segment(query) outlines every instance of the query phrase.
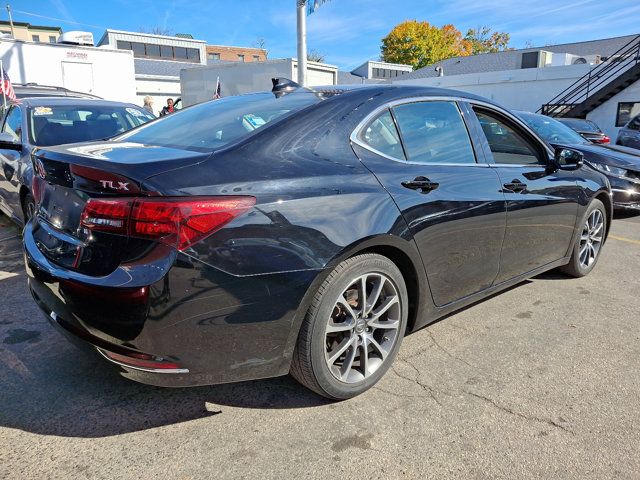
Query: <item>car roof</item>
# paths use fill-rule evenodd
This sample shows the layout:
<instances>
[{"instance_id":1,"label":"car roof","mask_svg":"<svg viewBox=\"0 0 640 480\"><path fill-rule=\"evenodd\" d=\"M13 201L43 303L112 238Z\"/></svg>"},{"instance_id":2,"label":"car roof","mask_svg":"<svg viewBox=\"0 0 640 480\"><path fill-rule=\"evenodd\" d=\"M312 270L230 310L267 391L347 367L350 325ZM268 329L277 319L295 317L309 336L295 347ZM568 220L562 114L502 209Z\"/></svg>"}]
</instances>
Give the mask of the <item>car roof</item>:
<instances>
[{"instance_id":1,"label":"car roof","mask_svg":"<svg viewBox=\"0 0 640 480\"><path fill-rule=\"evenodd\" d=\"M494 104L496 103L484 97L469 93L457 90L434 87L429 87L413 85L387 84L367 84L357 85L350 84L346 85L334 85L314 87L309 88L313 91L332 93L347 93L353 91L368 91L372 93L395 91L399 97L414 96L439 96L458 97L473 100L477 100Z\"/></svg>"},{"instance_id":2,"label":"car roof","mask_svg":"<svg viewBox=\"0 0 640 480\"><path fill-rule=\"evenodd\" d=\"M51 97L28 97L19 99L18 103L27 107L48 106L80 106L84 105L91 106L114 106L142 108L136 105L130 103L78 97L67 97L53 96Z\"/></svg>"}]
</instances>

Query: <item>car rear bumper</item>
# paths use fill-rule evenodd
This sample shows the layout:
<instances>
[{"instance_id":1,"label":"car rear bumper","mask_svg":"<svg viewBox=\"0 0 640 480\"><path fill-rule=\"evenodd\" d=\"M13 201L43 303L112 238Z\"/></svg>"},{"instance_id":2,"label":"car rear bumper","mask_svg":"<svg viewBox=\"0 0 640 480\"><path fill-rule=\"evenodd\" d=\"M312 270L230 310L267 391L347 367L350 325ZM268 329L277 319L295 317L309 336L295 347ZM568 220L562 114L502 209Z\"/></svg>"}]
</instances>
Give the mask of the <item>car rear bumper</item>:
<instances>
[{"instance_id":1,"label":"car rear bumper","mask_svg":"<svg viewBox=\"0 0 640 480\"><path fill-rule=\"evenodd\" d=\"M161 386L190 386L223 383L278 376L288 372L299 321L302 300L319 271L313 270L240 277L223 272L181 253L164 276L147 287L141 287L142 294L131 295L136 289L107 286L106 277L96 278L97 285L72 279L73 272L63 270L48 261L38 249L27 226L24 239L25 259L31 292L41 310L54 325L73 341L100 353L126 377L144 383ZM110 359L104 352L128 355L148 355L175 363L179 367L163 370L135 367ZM136 272L130 269L133 278Z\"/></svg>"}]
</instances>

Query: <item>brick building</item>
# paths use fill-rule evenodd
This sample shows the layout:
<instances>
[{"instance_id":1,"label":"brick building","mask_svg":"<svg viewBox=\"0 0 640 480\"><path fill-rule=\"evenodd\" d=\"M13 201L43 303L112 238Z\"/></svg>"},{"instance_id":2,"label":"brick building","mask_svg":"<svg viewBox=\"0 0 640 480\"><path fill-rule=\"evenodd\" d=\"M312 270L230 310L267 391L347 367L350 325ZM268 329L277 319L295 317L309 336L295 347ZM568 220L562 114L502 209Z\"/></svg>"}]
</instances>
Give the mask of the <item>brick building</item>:
<instances>
[{"instance_id":1,"label":"brick building","mask_svg":"<svg viewBox=\"0 0 640 480\"><path fill-rule=\"evenodd\" d=\"M207 58L207 62L223 61L244 62L254 62L265 61L267 58L267 53L266 49L247 47L224 46L220 45L207 45L206 48Z\"/></svg>"}]
</instances>

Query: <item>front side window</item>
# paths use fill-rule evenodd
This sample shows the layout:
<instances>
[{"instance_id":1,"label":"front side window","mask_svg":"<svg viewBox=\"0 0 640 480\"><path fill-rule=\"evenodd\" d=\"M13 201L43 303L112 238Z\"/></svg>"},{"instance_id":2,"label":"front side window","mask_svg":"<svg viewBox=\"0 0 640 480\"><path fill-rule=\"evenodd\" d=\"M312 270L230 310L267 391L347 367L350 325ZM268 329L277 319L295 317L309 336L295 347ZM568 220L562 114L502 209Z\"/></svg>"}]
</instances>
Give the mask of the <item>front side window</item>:
<instances>
[{"instance_id":1,"label":"front side window","mask_svg":"<svg viewBox=\"0 0 640 480\"><path fill-rule=\"evenodd\" d=\"M535 145L532 140L529 140L522 132L518 131L498 115L481 109L474 108L474 110L489 144L495 163L500 164L525 165L538 164L546 164L545 160L539 149Z\"/></svg>"},{"instance_id":2,"label":"front side window","mask_svg":"<svg viewBox=\"0 0 640 480\"><path fill-rule=\"evenodd\" d=\"M447 101L430 101L399 105L393 109L404 144L407 157L410 162L423 163L473 164L476 160L469 135L456 103Z\"/></svg>"},{"instance_id":3,"label":"front side window","mask_svg":"<svg viewBox=\"0 0 640 480\"><path fill-rule=\"evenodd\" d=\"M2 130L3 133L7 133L12 136L13 140L16 142L20 142L22 138L22 113L19 107L16 106L12 107L7 116Z\"/></svg>"},{"instance_id":4,"label":"front side window","mask_svg":"<svg viewBox=\"0 0 640 480\"><path fill-rule=\"evenodd\" d=\"M400 139L390 111L387 110L369 123L359 134L359 139L373 149L393 158L405 160L405 158Z\"/></svg>"}]
</instances>

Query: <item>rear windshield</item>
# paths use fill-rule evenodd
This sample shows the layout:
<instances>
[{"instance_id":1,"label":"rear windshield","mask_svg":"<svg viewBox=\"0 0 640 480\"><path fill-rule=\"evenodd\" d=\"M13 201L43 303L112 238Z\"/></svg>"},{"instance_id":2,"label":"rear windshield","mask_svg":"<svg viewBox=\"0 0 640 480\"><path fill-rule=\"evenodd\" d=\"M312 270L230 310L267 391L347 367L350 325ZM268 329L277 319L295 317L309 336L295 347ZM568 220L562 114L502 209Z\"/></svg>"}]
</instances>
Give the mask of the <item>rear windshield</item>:
<instances>
[{"instance_id":1,"label":"rear windshield","mask_svg":"<svg viewBox=\"0 0 640 480\"><path fill-rule=\"evenodd\" d=\"M153 145L202 151L214 151L248 134L273 121L321 101L316 95L305 93L297 93L285 95L277 98L271 93L258 93L224 98L196 105L166 116L146 126L119 137L118 140Z\"/></svg>"},{"instance_id":2,"label":"rear windshield","mask_svg":"<svg viewBox=\"0 0 640 480\"><path fill-rule=\"evenodd\" d=\"M95 106L83 104L84 105L44 106L31 107L28 113L29 131L31 143L37 146L47 146L103 139L111 137L143 124L155 118L141 108L133 106Z\"/></svg>"},{"instance_id":3,"label":"rear windshield","mask_svg":"<svg viewBox=\"0 0 640 480\"><path fill-rule=\"evenodd\" d=\"M560 119L561 122L573 129L580 132L596 133L600 132L598 126L594 123L588 120L576 119Z\"/></svg>"}]
</instances>

